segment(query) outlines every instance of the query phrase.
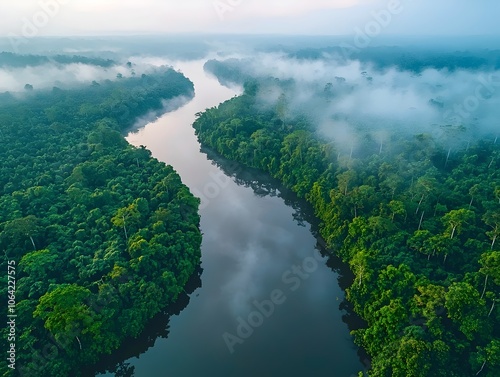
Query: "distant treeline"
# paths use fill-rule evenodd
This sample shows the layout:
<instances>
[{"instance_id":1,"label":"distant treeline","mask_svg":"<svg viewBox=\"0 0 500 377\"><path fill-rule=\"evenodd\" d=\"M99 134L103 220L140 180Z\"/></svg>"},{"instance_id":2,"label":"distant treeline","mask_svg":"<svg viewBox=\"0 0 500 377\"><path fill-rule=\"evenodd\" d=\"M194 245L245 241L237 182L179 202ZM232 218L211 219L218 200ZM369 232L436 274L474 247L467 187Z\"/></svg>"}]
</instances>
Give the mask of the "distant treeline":
<instances>
[{"instance_id":1,"label":"distant treeline","mask_svg":"<svg viewBox=\"0 0 500 377\"><path fill-rule=\"evenodd\" d=\"M446 69L452 72L460 69L473 70L500 69L500 50L461 51L451 52L440 52L435 49L429 50L419 47L412 48L404 47L389 47L383 46L379 47L357 48L353 45L346 44L342 46L335 46L318 49L304 49L288 52L288 56L292 58L314 60L323 59L330 56L337 57L343 60L358 60L364 63L369 63L376 69L383 70L391 67L395 67L399 69L419 73L426 69Z\"/></svg>"},{"instance_id":2,"label":"distant treeline","mask_svg":"<svg viewBox=\"0 0 500 377\"><path fill-rule=\"evenodd\" d=\"M67 64L77 64L75 63L97 66L107 68L118 64L112 60L93 57L88 57L75 55L71 56L63 55L46 56L36 55L23 55L6 52L0 52L0 67L5 67L22 68L30 66L37 66L50 63Z\"/></svg>"}]
</instances>

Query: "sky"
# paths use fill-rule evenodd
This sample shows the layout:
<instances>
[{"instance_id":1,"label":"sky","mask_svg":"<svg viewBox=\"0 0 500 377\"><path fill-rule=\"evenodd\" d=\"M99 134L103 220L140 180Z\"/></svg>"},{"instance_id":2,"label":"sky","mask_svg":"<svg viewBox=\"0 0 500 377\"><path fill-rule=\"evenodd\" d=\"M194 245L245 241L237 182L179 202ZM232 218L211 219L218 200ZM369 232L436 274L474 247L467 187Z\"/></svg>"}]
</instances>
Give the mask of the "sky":
<instances>
[{"instance_id":1,"label":"sky","mask_svg":"<svg viewBox=\"0 0 500 377\"><path fill-rule=\"evenodd\" d=\"M391 35L489 35L500 34L497 17L500 12L500 2L496 0L277 0L2 0L0 4L1 19L0 36L21 36L25 37L42 36L105 35L139 34L190 33L294 34L313 35L349 35L369 31Z\"/></svg>"}]
</instances>

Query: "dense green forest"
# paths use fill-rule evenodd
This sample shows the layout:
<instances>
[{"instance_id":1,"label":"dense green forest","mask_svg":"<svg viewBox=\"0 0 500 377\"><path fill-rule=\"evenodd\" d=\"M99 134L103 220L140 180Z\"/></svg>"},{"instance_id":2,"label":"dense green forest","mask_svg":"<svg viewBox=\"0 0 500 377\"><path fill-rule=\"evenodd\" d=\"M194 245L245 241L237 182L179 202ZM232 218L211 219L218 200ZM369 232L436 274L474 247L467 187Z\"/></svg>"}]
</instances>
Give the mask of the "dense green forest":
<instances>
[{"instance_id":1,"label":"dense green forest","mask_svg":"<svg viewBox=\"0 0 500 377\"><path fill-rule=\"evenodd\" d=\"M311 203L320 222L320 231L329 248L349 264L355 277L346 294L355 311L366 321L366 327L353 331L356 343L364 348L371 357L370 376L423 377L446 376L467 377L475 375L494 377L500 375L500 311L498 306L500 277L500 166L499 144L494 135L481 135L462 144L455 138L463 129L450 127L443 132L443 139L427 134L393 133L383 148L370 132L359 129L357 153L345 153L319 134L313 124L304 116L289 116L286 89L272 107L263 107L257 93L266 91L265 85L285 87L290 83L264 80L246 82L244 94L199 114L194 127L201 143L227 158L266 171ZM242 78L237 70L229 69L223 79ZM454 145L454 154L449 153L449 143Z\"/></svg>"},{"instance_id":2,"label":"dense green forest","mask_svg":"<svg viewBox=\"0 0 500 377\"><path fill-rule=\"evenodd\" d=\"M0 52L0 67L16 67L18 68L32 66L37 66L50 63L67 64L84 64L93 65L101 67L109 67L118 64L112 60L93 57L88 57L75 55L71 56L63 55L57 55L49 57L38 55L22 55L6 52Z\"/></svg>"},{"instance_id":3,"label":"dense green forest","mask_svg":"<svg viewBox=\"0 0 500 377\"><path fill-rule=\"evenodd\" d=\"M129 146L121 133L135 124L137 117L162 109L163 101L180 95L193 96L193 84L181 74L167 67L162 67L147 75L100 82L71 90L27 91L23 93L4 93L0 95L0 188L0 247L4 255L1 264L2 271L7 271L7 263L14 264L16 281L16 370L19 375L29 377L78 376L83 366L96 363L100 357L117 349L124 340L138 336L148 320L176 299L199 264L201 237L198 212L199 200L192 195L173 169L153 158L148 150ZM2 356L0 374L5 377L15 375ZM9 350L7 326L2 326L2 349ZM7 281L1 287L1 297L7 297Z\"/></svg>"}]
</instances>

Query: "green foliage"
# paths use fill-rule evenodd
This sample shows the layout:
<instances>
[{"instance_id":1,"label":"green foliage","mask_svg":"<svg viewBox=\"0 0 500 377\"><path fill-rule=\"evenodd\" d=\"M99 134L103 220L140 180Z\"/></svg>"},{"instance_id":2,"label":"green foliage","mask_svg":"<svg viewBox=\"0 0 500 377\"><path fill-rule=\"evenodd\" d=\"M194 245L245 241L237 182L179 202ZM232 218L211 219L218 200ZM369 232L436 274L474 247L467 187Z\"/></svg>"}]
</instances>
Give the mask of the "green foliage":
<instances>
[{"instance_id":1,"label":"green foliage","mask_svg":"<svg viewBox=\"0 0 500 377\"><path fill-rule=\"evenodd\" d=\"M198 212L199 200L193 197L172 168L152 158L149 150L129 146L120 133L132 126L137 117L153 110L161 110L162 100L179 95L192 95L193 86L184 76L170 69L162 69L141 78L124 78L66 91L39 92L35 90L21 100L4 93L4 101L0 102L0 188L0 248L5 254L1 264L2 270L7 271L6 260L15 260L17 264L17 368L24 376L79 376L83 366L93 364L104 354L109 354L128 338L137 336L152 317L176 299L199 263L201 238ZM1 329L1 348L6 349L6 326ZM1 360L0 374L9 375L6 362ZM7 297L7 283L0 288L1 297Z\"/></svg>"}]
</instances>

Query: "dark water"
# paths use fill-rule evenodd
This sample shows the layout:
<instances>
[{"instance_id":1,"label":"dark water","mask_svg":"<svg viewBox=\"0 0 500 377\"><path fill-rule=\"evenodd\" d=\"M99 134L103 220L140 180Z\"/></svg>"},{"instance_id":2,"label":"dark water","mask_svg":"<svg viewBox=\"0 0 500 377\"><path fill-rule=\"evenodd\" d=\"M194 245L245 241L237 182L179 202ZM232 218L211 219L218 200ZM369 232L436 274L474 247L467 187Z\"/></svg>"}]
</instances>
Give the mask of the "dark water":
<instances>
[{"instance_id":1,"label":"dark water","mask_svg":"<svg viewBox=\"0 0 500 377\"><path fill-rule=\"evenodd\" d=\"M194 276L179 303L154 319L140 340L132 341L106 363L113 365L120 363L120 367L101 376L156 377L196 377L200 376L245 377L318 376L351 377L363 368L345 322L349 316L342 307L345 294L339 286L341 275L336 262L323 257L310 222L308 210L289 193L264 175L223 160L209 152L201 151L191 126L197 113L237 95L240 91L224 88L202 71L203 61L174 64L195 83L196 96L191 102L128 136L129 142L135 145L144 145L160 160L172 165L194 193L202 198L201 225L203 235L201 276Z\"/></svg>"}]
</instances>

